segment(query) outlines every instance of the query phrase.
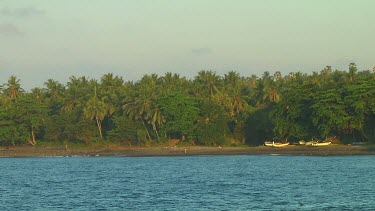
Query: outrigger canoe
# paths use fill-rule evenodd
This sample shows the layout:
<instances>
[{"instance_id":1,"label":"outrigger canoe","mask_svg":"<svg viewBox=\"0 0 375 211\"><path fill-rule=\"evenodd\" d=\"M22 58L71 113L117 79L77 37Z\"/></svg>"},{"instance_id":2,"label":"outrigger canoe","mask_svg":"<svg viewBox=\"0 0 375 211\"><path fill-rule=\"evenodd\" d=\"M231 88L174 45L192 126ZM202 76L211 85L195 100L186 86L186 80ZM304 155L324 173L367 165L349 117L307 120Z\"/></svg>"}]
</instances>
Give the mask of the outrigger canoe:
<instances>
[{"instance_id":1,"label":"outrigger canoe","mask_svg":"<svg viewBox=\"0 0 375 211\"><path fill-rule=\"evenodd\" d=\"M278 143L267 141L264 143L266 147L267 146L280 147L284 147L289 145L289 142L285 143Z\"/></svg>"},{"instance_id":2,"label":"outrigger canoe","mask_svg":"<svg viewBox=\"0 0 375 211\"><path fill-rule=\"evenodd\" d=\"M331 142L325 142L317 143L319 142L315 142L311 144L313 145L311 146L327 146L331 144Z\"/></svg>"}]
</instances>

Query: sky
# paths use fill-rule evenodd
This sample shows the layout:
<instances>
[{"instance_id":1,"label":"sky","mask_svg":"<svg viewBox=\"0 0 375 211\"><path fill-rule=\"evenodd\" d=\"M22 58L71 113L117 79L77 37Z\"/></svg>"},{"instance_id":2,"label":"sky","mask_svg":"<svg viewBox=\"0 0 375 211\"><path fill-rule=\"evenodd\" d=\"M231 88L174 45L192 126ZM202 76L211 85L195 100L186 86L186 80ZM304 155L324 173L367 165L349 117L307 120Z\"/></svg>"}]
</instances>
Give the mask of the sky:
<instances>
[{"instance_id":1,"label":"sky","mask_svg":"<svg viewBox=\"0 0 375 211\"><path fill-rule=\"evenodd\" d=\"M20 78L22 87L29 89L33 87L43 87L43 83L51 78L65 84L71 76L85 76L98 79L105 73L112 73L123 77L125 81L137 81L145 74L155 73L162 76L167 72L177 73L191 79L201 70L212 70L221 75L233 70L238 72L243 76L260 75L265 71L279 71L283 74L299 71L309 73L322 70L326 65L331 65L333 69L348 70L348 63L355 62L360 70L372 69L375 64L375 1L370 0L192 0L37 0L0 0L0 83L5 83L12 74Z\"/></svg>"}]
</instances>

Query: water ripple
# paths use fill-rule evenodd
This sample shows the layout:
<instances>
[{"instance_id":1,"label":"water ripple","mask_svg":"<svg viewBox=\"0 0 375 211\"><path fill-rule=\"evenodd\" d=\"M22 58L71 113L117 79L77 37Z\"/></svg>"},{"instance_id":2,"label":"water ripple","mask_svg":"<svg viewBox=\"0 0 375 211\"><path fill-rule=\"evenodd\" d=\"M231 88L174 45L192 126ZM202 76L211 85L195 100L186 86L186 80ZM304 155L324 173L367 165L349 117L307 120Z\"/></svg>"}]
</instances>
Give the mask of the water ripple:
<instances>
[{"instance_id":1,"label":"water ripple","mask_svg":"<svg viewBox=\"0 0 375 211\"><path fill-rule=\"evenodd\" d=\"M63 157L35 158L0 158L1 175L0 186L0 210L162 210L370 210L375 208L375 156L328 157L290 156L199 156L197 157L165 157L143 158L115 157L81 157L67 158Z\"/></svg>"}]
</instances>

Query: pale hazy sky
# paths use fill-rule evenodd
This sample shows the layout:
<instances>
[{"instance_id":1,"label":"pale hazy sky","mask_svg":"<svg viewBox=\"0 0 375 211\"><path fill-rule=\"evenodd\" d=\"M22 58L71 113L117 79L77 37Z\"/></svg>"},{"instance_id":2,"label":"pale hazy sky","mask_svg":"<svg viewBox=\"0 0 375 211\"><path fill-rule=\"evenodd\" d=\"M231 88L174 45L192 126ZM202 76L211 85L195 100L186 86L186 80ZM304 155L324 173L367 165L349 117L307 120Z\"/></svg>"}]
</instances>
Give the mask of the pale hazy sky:
<instances>
[{"instance_id":1,"label":"pale hazy sky","mask_svg":"<svg viewBox=\"0 0 375 211\"><path fill-rule=\"evenodd\" d=\"M236 70L244 76L259 75L265 71L280 71L284 74L294 71L308 72L319 71L329 64L335 69L346 70L349 62L356 62L359 70L370 69L375 65L375 1L371 0L0 0L0 83L5 83L11 74L19 77L24 88L39 87L49 78L65 83L71 75L98 78L102 75L109 72L122 76L126 80L139 80L143 74L157 73L162 76L166 71L176 72L183 76L192 77L200 70L207 69L215 71L221 75L231 70Z\"/></svg>"}]
</instances>

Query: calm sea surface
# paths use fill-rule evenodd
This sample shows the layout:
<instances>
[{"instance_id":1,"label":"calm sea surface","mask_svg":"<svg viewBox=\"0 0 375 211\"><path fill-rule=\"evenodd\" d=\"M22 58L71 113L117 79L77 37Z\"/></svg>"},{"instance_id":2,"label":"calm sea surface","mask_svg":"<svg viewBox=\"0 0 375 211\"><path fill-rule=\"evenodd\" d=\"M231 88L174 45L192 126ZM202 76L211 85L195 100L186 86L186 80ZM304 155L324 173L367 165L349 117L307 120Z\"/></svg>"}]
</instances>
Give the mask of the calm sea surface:
<instances>
[{"instance_id":1,"label":"calm sea surface","mask_svg":"<svg viewBox=\"0 0 375 211\"><path fill-rule=\"evenodd\" d=\"M327 157L307 156L197 156L195 157L146 157L140 158L118 157L61 157L39 158L0 158L0 210L375 210L375 156L331 156Z\"/></svg>"}]
</instances>

